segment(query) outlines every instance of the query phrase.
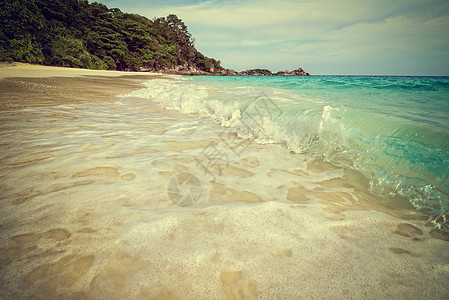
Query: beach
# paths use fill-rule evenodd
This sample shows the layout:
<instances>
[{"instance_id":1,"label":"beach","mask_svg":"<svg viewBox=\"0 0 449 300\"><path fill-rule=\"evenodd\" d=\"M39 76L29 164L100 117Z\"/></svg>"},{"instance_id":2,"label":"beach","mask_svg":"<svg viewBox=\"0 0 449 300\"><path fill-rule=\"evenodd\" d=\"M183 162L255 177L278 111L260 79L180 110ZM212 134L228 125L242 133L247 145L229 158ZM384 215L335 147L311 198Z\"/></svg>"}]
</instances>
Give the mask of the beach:
<instances>
[{"instance_id":1,"label":"beach","mask_svg":"<svg viewBox=\"0 0 449 300\"><path fill-rule=\"evenodd\" d=\"M117 100L117 95L126 94L140 87L139 84L148 78L162 75L155 73L148 75L144 75L150 73L142 73L94 70L54 67L50 68L45 66L19 63L2 63L0 66L0 77L1 87L0 110L15 110L30 107L53 106L63 104L83 103L90 102L94 99L98 102L112 102Z\"/></svg>"},{"instance_id":2,"label":"beach","mask_svg":"<svg viewBox=\"0 0 449 300\"><path fill-rule=\"evenodd\" d=\"M354 170L320 159L312 159L299 149L259 136L255 139L246 139L230 129L243 118L230 109L229 118L214 122L208 114L212 107L224 112L223 107L212 101L207 109L199 105L212 95L219 99L219 87L192 84L182 76L168 77L160 74L82 70L17 64L0 67L0 267L1 271L0 296L5 299L32 298L97 299L382 299L447 299L449 295L449 234L429 223L430 216L416 209L404 197L382 198L369 192L369 181ZM241 91L239 87L225 92L234 96ZM285 113L285 105L273 107ZM179 103L191 103L189 107L181 107ZM331 116L330 108L321 114Z\"/></svg>"}]
</instances>

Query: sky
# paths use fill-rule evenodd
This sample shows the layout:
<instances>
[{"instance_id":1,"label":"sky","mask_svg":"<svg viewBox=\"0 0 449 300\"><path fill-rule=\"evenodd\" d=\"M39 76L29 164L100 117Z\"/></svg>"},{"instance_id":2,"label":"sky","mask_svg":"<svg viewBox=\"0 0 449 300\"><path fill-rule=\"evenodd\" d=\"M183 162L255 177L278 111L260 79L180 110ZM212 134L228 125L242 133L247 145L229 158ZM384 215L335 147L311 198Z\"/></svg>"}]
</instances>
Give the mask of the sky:
<instances>
[{"instance_id":1,"label":"sky","mask_svg":"<svg viewBox=\"0 0 449 300\"><path fill-rule=\"evenodd\" d=\"M254 68L266 68L272 71L291 70L301 67L308 72L315 75L449 75L449 0L252 0L167 0L163 1L145 0L95 0L112 8L119 8L124 12L140 14L151 19L175 14L186 24L189 31L195 38L195 46L203 54L221 61L223 66L238 71Z\"/></svg>"}]
</instances>

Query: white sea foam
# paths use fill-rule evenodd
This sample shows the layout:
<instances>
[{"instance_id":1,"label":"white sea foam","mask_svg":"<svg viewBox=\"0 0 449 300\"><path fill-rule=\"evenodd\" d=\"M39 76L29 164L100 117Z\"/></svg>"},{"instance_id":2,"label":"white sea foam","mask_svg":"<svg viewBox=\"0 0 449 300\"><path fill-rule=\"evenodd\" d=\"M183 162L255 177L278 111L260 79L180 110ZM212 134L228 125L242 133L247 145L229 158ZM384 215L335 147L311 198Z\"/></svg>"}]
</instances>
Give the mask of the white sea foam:
<instances>
[{"instance_id":1,"label":"white sea foam","mask_svg":"<svg viewBox=\"0 0 449 300\"><path fill-rule=\"evenodd\" d=\"M285 89L278 89L266 87L237 86L235 82L215 84L209 80L200 84L192 79L188 83L177 80L153 80L147 83L146 88L132 93L128 96L153 99L165 107L189 114L198 114L212 119L222 126L230 128L240 137L262 144L279 143L298 153L307 153L310 160L318 158L323 159L336 165L357 170L370 181L371 192L383 197L404 196L418 209L423 209L437 215L446 215L447 208L449 188L437 162L447 161L447 150L439 147L441 138L429 139L442 131L437 128L429 128L427 124L410 125L408 130L403 120L368 110L364 111L340 104L326 105L325 101L302 97ZM410 140L410 132L418 132L415 136L421 136L419 141Z\"/></svg>"}]
</instances>

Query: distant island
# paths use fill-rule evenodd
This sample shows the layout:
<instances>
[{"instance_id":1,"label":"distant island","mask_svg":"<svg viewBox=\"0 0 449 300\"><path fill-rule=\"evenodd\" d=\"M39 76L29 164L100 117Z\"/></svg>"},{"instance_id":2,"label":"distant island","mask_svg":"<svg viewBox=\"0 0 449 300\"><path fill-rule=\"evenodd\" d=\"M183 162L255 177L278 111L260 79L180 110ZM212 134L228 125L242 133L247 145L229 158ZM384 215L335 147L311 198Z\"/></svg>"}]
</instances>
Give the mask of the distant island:
<instances>
[{"instance_id":1,"label":"distant island","mask_svg":"<svg viewBox=\"0 0 449 300\"><path fill-rule=\"evenodd\" d=\"M152 20L136 14L125 13L117 8L110 9L106 6L97 2L90 3L85 0L8 0L0 2L0 61L23 62L55 66L109 70L136 71L153 71L171 74L190 75L209 75L302 76L310 75L300 68L293 71L281 71L274 73L265 69L255 69L239 72L222 67L220 61L202 54L194 47L194 40L183 21L173 14Z\"/></svg>"}]
</instances>

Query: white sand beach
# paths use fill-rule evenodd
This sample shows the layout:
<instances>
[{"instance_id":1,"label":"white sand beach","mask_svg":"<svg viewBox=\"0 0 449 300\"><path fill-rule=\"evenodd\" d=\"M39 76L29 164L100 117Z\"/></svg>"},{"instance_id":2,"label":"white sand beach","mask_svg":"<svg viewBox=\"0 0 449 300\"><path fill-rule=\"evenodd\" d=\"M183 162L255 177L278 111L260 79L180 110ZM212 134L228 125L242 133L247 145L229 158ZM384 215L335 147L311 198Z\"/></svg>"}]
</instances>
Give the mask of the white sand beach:
<instances>
[{"instance_id":1,"label":"white sand beach","mask_svg":"<svg viewBox=\"0 0 449 300\"><path fill-rule=\"evenodd\" d=\"M112 77L135 76L136 72L113 71L105 70L93 70L73 68L47 66L23 63L18 62L10 63L0 62L0 80L7 78L13 78L17 77L26 78L37 78L60 77L67 77L71 78L83 76L101 76ZM142 75L153 76L159 73L138 73L138 75Z\"/></svg>"},{"instance_id":2,"label":"white sand beach","mask_svg":"<svg viewBox=\"0 0 449 300\"><path fill-rule=\"evenodd\" d=\"M41 106L52 106L61 104L105 101L110 102L116 101L120 95L124 95L140 87L142 82L163 75L156 73L145 73L93 70L45 66L20 63L0 63L0 110L7 110Z\"/></svg>"},{"instance_id":3,"label":"white sand beach","mask_svg":"<svg viewBox=\"0 0 449 300\"><path fill-rule=\"evenodd\" d=\"M365 192L366 183L354 173L321 161L309 162L278 144L262 145L241 140L206 118L194 114L188 115L165 109L155 102L136 97L119 97L141 88L144 81L164 78L160 74L81 70L17 64L0 68L0 290L0 298L15 299L286 299L449 299L449 234L431 227L425 216L406 203L395 207ZM226 164L210 166L210 153L223 153L223 149L232 149L236 155L225 159Z\"/></svg>"}]
</instances>

